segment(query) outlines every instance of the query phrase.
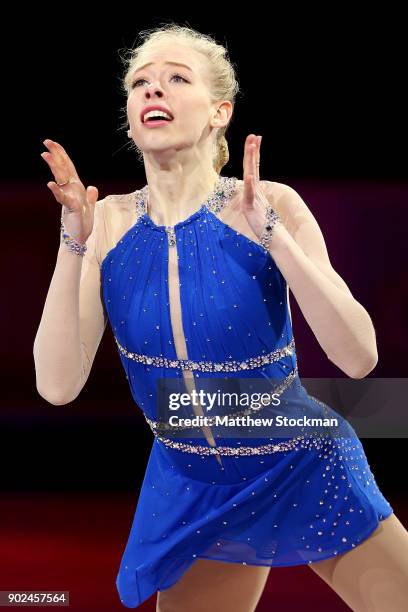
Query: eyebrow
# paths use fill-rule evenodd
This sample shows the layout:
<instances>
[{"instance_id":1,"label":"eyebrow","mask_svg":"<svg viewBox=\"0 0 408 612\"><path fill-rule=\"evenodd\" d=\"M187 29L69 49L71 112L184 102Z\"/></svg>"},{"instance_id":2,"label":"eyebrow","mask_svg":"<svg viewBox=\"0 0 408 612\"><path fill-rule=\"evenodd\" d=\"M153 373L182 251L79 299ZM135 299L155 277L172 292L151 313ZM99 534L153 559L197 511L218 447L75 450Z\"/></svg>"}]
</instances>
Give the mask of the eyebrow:
<instances>
[{"instance_id":1,"label":"eyebrow","mask_svg":"<svg viewBox=\"0 0 408 612\"><path fill-rule=\"evenodd\" d=\"M182 66L193 72L193 71L190 66L187 65L182 63L170 61L166 61L165 64L169 64L173 65ZM146 64L145 64L138 68L133 72L133 75L137 73L139 71L150 65L154 64L154 62L150 62Z\"/></svg>"}]
</instances>

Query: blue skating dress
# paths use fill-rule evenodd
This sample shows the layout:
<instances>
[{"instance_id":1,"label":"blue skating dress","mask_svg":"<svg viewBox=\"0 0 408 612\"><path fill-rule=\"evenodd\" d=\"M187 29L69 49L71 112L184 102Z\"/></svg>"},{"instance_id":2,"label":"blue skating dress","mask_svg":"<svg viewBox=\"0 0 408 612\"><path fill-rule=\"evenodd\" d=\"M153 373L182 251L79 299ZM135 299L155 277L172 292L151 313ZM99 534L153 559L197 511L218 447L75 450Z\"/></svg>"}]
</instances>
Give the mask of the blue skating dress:
<instances>
[{"instance_id":1,"label":"blue skating dress","mask_svg":"<svg viewBox=\"0 0 408 612\"><path fill-rule=\"evenodd\" d=\"M242 180L220 176L214 192L193 215L171 227L155 225L147 210L148 186L127 195L133 198L137 220L100 262L103 300L133 398L155 435L127 544L125 545L116 583L121 602L126 607L135 608L157 591L171 587L198 558L274 567L307 564L339 555L359 545L394 511L377 486L361 444L350 424L326 404L308 394L300 382L288 303L287 283L268 250L221 219L222 211L229 206ZM159 389L165 379L184 393L205 388L228 378L236 390L245 387L242 381L269 384L280 401L255 409L222 408L223 415L261 417L283 415L338 419L336 429L329 424L318 429L298 428L289 435L268 435L267 426L260 430L247 423L232 427L190 424L169 428ZM201 401L201 409L182 408L178 416L210 415Z\"/></svg>"}]
</instances>

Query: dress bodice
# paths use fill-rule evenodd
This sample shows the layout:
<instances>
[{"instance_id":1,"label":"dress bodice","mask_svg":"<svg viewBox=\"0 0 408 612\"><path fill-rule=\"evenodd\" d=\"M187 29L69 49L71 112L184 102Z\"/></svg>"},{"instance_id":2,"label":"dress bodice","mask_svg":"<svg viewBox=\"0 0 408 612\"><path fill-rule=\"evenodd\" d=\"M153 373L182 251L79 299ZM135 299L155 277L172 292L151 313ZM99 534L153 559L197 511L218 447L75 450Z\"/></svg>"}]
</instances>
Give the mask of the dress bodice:
<instances>
[{"instance_id":1,"label":"dress bodice","mask_svg":"<svg viewBox=\"0 0 408 612\"><path fill-rule=\"evenodd\" d=\"M209 198L196 212L174 226L171 232L164 226L156 225L148 215L144 188L132 194L136 215L135 221L113 248L108 251L101 262L102 293L107 313L134 399L150 422L157 420L156 383L159 378L182 377L189 387L201 376L221 376L225 371L230 376L260 377L265 375L285 379L296 367L296 356L288 304L287 284L271 255L261 244L248 237L248 227L239 226L242 231L238 231L233 209L234 195L226 196L216 206ZM222 184L235 194L243 182L221 176ZM235 218L234 227L224 219Z\"/></svg>"}]
</instances>

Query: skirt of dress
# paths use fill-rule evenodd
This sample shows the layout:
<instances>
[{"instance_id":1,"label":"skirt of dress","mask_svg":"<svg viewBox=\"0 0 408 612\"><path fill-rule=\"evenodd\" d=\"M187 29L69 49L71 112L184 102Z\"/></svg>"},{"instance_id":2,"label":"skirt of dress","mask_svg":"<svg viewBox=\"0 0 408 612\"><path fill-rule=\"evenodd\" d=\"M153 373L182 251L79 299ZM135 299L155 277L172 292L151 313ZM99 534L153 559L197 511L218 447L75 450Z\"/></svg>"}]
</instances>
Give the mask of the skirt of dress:
<instances>
[{"instance_id":1,"label":"skirt of dress","mask_svg":"<svg viewBox=\"0 0 408 612\"><path fill-rule=\"evenodd\" d=\"M228 450L224 451L223 441L217 440L222 467L213 452L203 453L204 441L189 439L182 441L156 437L152 447L128 540L122 558L116 582L121 602L126 607L135 608L157 591L171 587L198 558L245 564L271 566L289 566L314 563L344 553L362 543L394 510L382 494L370 469L363 447L354 430L338 413L311 396L297 383L298 403L311 414L335 417L341 422L341 435L323 434L280 440L228 439ZM234 455L232 447L258 447L259 451Z\"/></svg>"}]
</instances>

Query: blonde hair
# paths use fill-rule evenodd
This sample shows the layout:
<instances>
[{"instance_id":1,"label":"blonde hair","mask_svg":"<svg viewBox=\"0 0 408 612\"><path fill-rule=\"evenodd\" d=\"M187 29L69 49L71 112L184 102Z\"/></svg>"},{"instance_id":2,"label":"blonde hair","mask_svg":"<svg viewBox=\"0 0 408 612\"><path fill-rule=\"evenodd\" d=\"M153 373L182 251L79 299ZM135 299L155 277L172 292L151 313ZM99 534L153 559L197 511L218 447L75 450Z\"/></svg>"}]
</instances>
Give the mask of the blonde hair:
<instances>
[{"instance_id":1,"label":"blonde hair","mask_svg":"<svg viewBox=\"0 0 408 612\"><path fill-rule=\"evenodd\" d=\"M125 74L122 80L122 87L127 98L131 91L131 77L141 55L158 43L174 41L190 45L194 50L203 54L207 61L209 70L210 94L211 101L224 100L230 101L234 107L236 97L240 90L236 77L233 63L229 60L227 48L217 42L208 35L199 32L190 27L179 25L175 23L167 23L156 28L142 31L138 34L143 42L133 49L128 51L129 55L127 59L122 57L126 67ZM212 166L219 175L222 169L229 161L229 152L228 145L225 135L229 125L217 129L216 148ZM138 154L139 160L143 162L143 154L135 144Z\"/></svg>"}]
</instances>

